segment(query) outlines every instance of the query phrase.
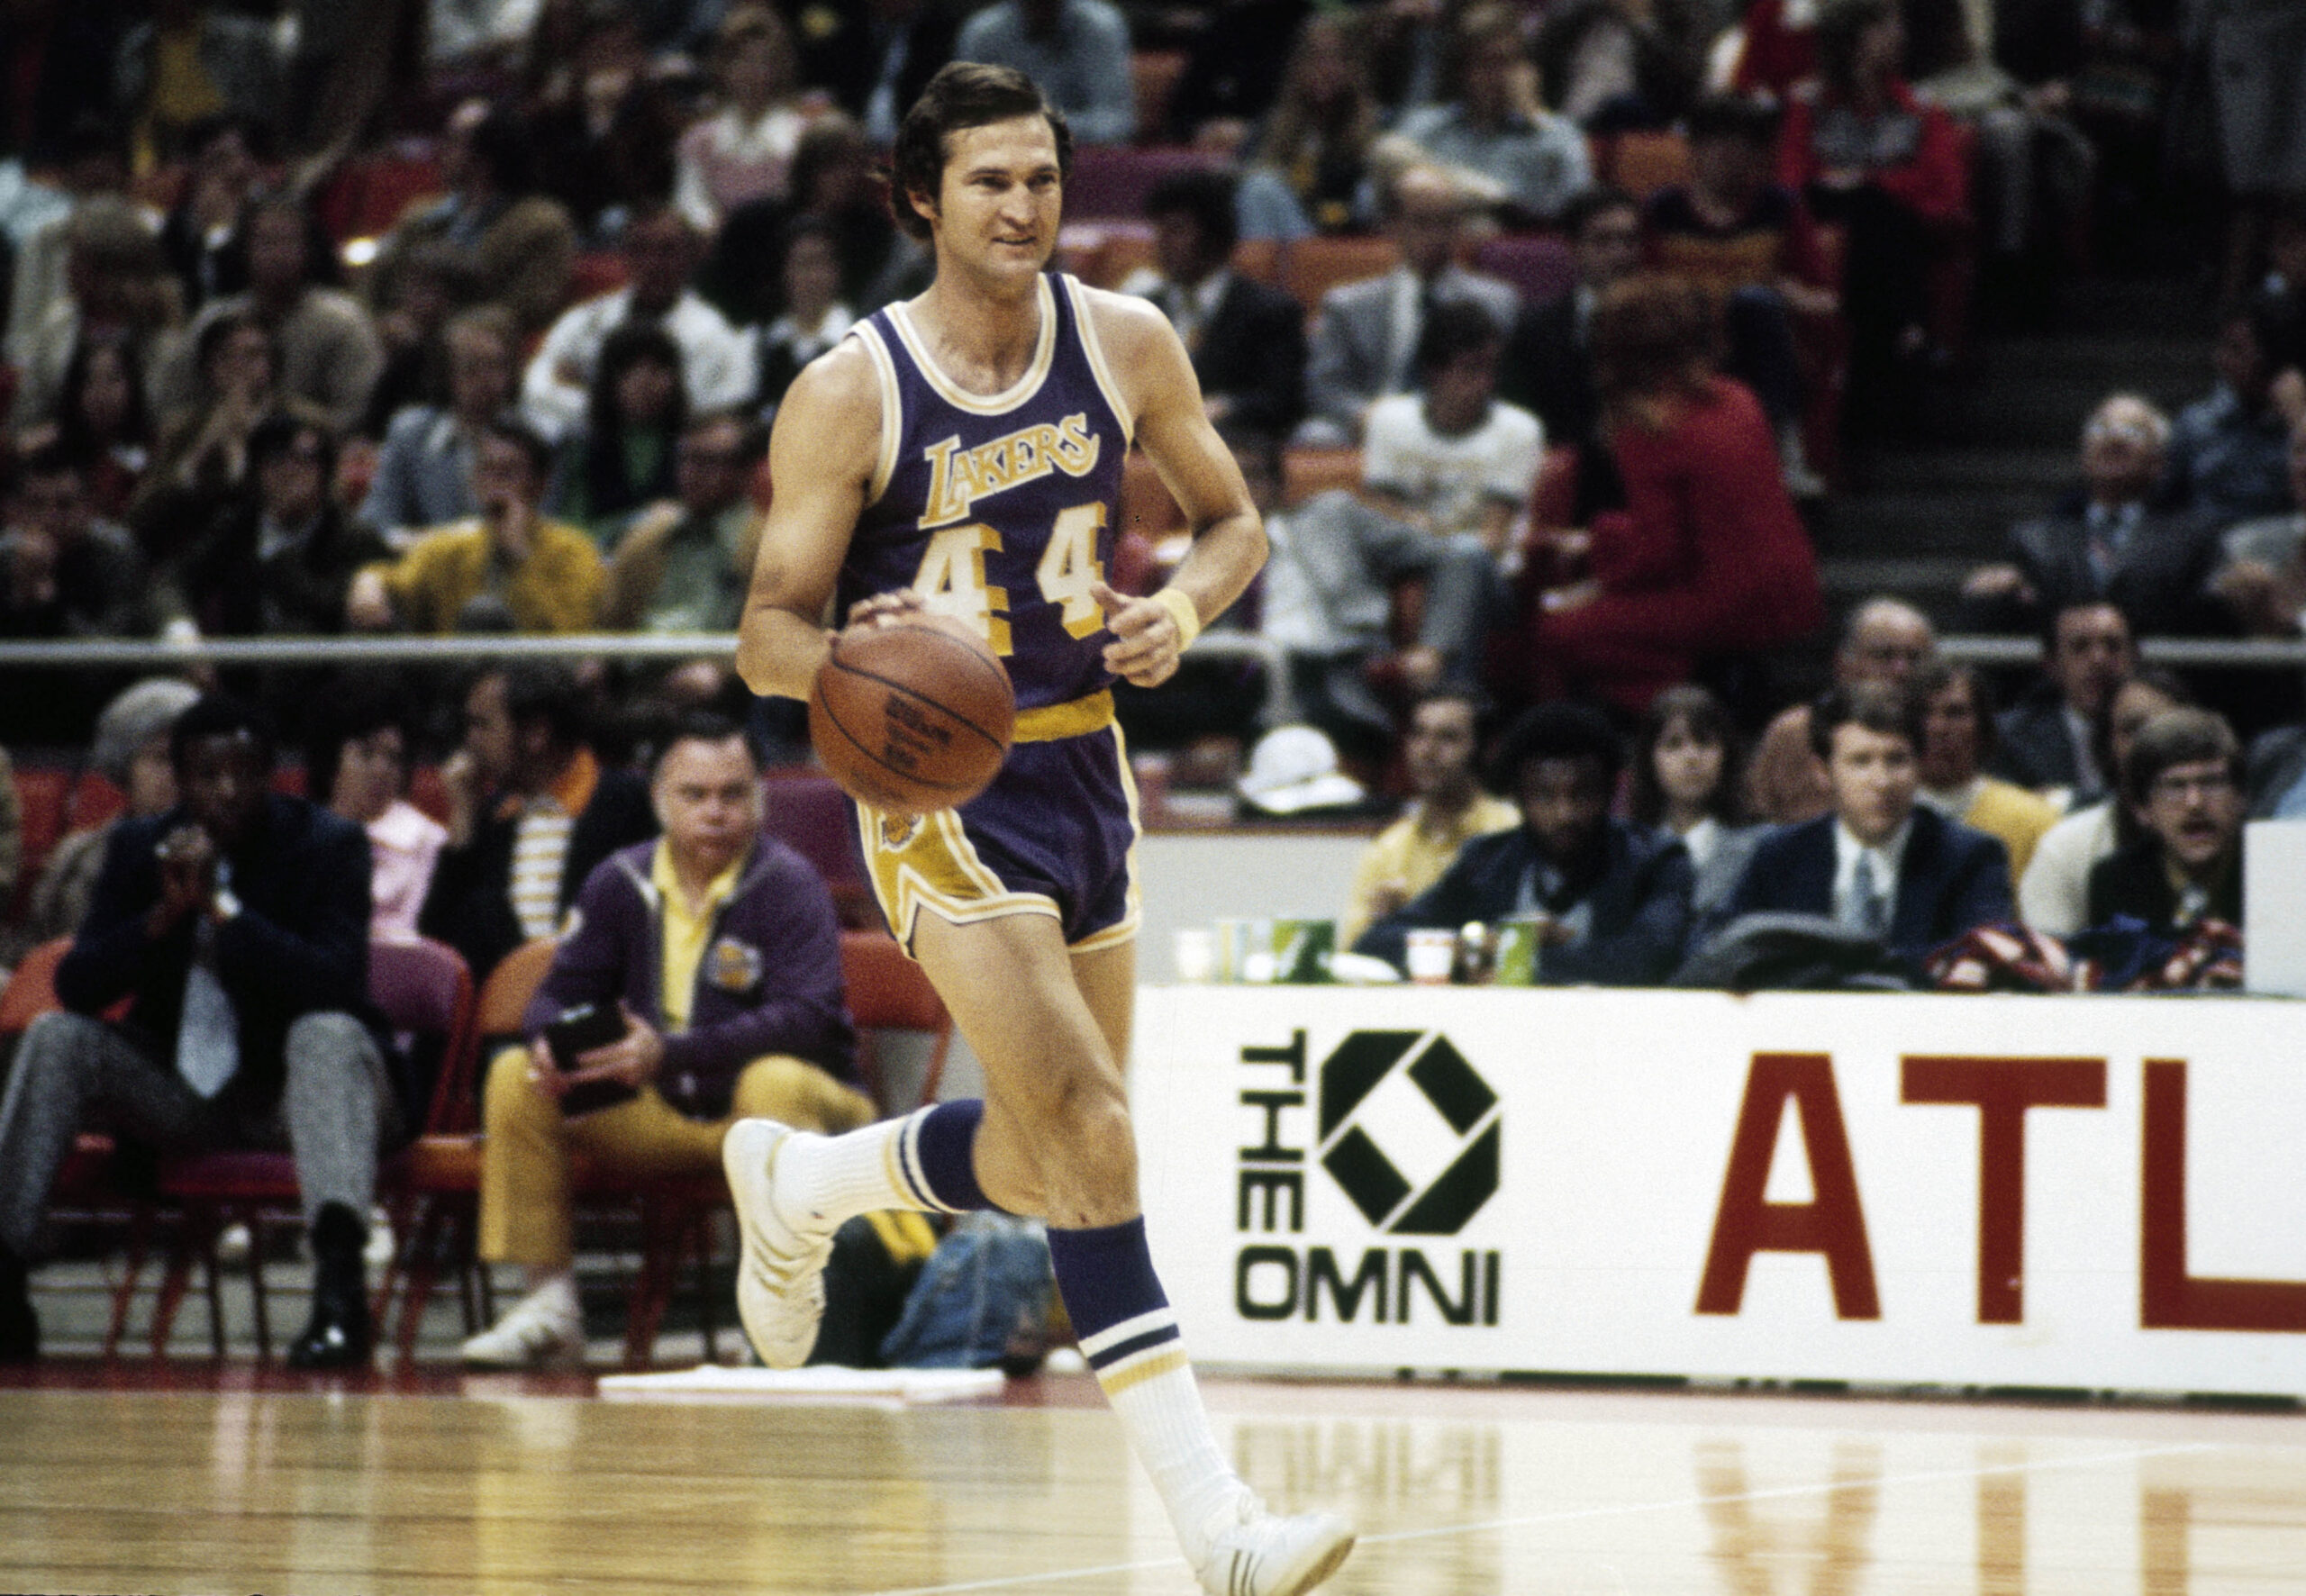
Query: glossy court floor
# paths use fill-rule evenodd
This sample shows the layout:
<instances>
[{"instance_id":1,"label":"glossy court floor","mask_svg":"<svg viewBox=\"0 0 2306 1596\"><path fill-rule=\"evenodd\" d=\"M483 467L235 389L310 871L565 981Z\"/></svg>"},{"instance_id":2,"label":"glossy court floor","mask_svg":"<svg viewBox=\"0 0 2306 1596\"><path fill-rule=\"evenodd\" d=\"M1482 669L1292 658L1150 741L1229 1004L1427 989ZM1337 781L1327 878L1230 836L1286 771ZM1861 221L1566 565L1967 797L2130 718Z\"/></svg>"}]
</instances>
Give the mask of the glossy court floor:
<instances>
[{"instance_id":1,"label":"glossy court floor","mask_svg":"<svg viewBox=\"0 0 2306 1596\"><path fill-rule=\"evenodd\" d=\"M912 1410L602 1398L586 1381L424 1374L321 1383L177 1359L159 1366L52 1363L0 1390L0 1587L14 1591L501 1592L582 1591L1040 1592L1185 1596L1195 1589L1091 1383L1077 1375L1017 1383L1003 1401ZM1336 1506L1359 1520L1364 1542L1329 1591L1372 1596L1639 1592L1826 1596L1897 1591L2211 1594L2306 1591L2306 1418L2292 1412L1465 1386L1207 1382L1222 1437L1249 1479L1277 1504Z\"/></svg>"}]
</instances>

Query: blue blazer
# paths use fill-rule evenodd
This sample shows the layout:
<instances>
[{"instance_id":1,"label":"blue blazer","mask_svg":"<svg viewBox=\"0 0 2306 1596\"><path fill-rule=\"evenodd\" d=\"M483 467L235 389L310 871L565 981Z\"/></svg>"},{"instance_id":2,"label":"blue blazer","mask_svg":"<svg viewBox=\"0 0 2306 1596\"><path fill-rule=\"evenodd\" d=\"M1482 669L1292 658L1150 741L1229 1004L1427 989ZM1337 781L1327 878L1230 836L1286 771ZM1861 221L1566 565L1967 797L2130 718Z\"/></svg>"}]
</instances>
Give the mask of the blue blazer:
<instances>
[{"instance_id":1,"label":"blue blazer","mask_svg":"<svg viewBox=\"0 0 2306 1596\"><path fill-rule=\"evenodd\" d=\"M2006 850L1999 840L1947 819L1927 805L1917 804L1899 874L1888 947L1897 957L1917 960L1932 949L1980 926L2015 919ZM1747 913L1772 911L1833 916L1836 867L1835 817L1831 815L1777 829L1763 839L1718 919L1721 926Z\"/></svg>"}]
</instances>

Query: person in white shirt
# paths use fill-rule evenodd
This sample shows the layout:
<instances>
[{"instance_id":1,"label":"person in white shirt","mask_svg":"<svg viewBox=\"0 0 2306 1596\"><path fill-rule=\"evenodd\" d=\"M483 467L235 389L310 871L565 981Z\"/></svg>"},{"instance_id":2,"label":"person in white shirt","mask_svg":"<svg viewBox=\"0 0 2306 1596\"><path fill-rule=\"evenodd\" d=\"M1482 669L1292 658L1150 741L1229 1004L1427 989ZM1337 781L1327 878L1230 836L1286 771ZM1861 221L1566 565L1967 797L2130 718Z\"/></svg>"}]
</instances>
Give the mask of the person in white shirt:
<instances>
[{"instance_id":1,"label":"person in white shirt","mask_svg":"<svg viewBox=\"0 0 2306 1596\"><path fill-rule=\"evenodd\" d=\"M752 396L757 382L753 345L687 285L696 257L696 240L682 215L668 207L638 214L627 226L622 249L631 277L626 286L574 305L554 323L526 370L522 387L522 408L533 424L557 440L584 424L594 365L610 332L630 321L661 325L682 349L685 384L693 413L740 406Z\"/></svg>"},{"instance_id":2,"label":"person in white shirt","mask_svg":"<svg viewBox=\"0 0 2306 1596\"><path fill-rule=\"evenodd\" d=\"M2139 835L2137 819L2120 800L2111 793L2065 816L2040 839L2019 881L2018 901L2020 918L2031 929L2055 936L2070 936L2088 925L2088 885L2091 868ZM2148 667L2135 674L2114 693L2107 724L2107 766L2119 771L2139 731L2155 718L2169 710L2193 705L2193 696L2182 682L2167 670Z\"/></svg>"},{"instance_id":3,"label":"person in white shirt","mask_svg":"<svg viewBox=\"0 0 2306 1596\"><path fill-rule=\"evenodd\" d=\"M1434 307L1421 329L1415 353L1418 391L1379 399L1369 411L1364 457L1364 489L1388 512L1446 538L1474 537L1495 559L1503 558L1515 521L1525 508L1543 451L1543 428L1534 414L1494 398L1503 331L1480 304L1449 300Z\"/></svg>"},{"instance_id":4,"label":"person in white shirt","mask_svg":"<svg viewBox=\"0 0 2306 1596\"><path fill-rule=\"evenodd\" d=\"M695 229L709 236L731 210L752 201L786 196L789 165L810 117L796 97L797 66L790 33L777 12L764 5L742 4L731 7L721 23L714 43L713 64L720 89L720 109L686 130L676 147L675 204Z\"/></svg>"}]
</instances>

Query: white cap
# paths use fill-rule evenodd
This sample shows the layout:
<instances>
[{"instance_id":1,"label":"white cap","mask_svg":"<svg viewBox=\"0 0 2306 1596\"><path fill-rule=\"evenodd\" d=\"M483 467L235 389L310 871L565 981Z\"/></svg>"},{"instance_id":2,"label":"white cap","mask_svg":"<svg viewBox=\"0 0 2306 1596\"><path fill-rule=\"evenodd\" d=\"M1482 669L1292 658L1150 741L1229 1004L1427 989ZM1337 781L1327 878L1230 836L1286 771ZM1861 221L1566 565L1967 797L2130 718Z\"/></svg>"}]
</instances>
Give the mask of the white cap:
<instances>
[{"instance_id":1,"label":"white cap","mask_svg":"<svg viewBox=\"0 0 2306 1596\"><path fill-rule=\"evenodd\" d=\"M1276 815L1296 814L1312 809L1351 805L1363 801L1366 788L1339 771L1337 751L1328 736L1313 727L1300 725L1279 728L1265 735L1253 748L1248 769L1237 784L1241 796L1256 809Z\"/></svg>"}]
</instances>

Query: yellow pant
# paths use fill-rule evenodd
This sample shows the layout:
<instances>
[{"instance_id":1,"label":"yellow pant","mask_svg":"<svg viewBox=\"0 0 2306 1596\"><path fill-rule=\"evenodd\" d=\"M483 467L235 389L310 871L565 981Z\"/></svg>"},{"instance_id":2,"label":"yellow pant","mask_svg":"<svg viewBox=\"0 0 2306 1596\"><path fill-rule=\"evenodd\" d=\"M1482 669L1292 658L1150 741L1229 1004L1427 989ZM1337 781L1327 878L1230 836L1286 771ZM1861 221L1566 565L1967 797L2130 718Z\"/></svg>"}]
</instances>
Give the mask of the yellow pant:
<instances>
[{"instance_id":1,"label":"yellow pant","mask_svg":"<svg viewBox=\"0 0 2306 1596\"><path fill-rule=\"evenodd\" d=\"M484 1094L484 1141L479 1209L479 1253L486 1261L565 1267L573 1258L569 1153L573 1147L634 1174L655 1176L710 1172L717 1167L724 1132L739 1118L765 1117L813 1130L840 1134L875 1119L871 1102L815 1066L790 1056L768 1056L749 1064L735 1085L731 1116L715 1123L695 1120L679 1113L651 1088L628 1102L570 1120L528 1080L528 1049L510 1046L492 1059Z\"/></svg>"}]
</instances>

